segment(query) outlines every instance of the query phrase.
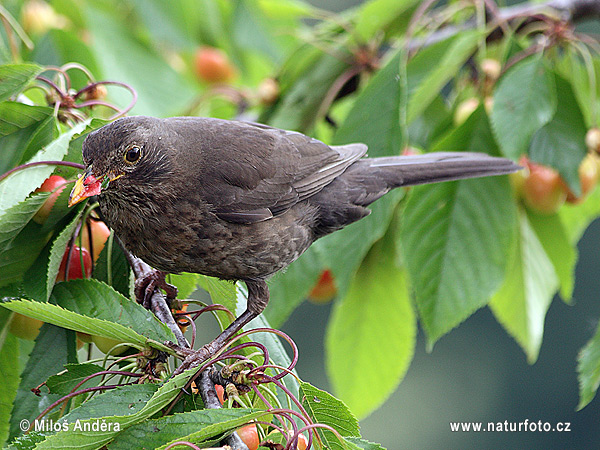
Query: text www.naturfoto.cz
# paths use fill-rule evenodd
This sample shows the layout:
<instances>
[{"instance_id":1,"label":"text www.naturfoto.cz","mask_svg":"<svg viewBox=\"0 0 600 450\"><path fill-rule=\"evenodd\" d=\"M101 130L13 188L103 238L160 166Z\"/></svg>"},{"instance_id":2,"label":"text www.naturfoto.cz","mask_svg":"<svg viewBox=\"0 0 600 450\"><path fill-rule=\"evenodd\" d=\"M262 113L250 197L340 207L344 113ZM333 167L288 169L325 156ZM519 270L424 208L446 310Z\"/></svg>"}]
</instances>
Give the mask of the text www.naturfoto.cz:
<instances>
[{"instance_id":1,"label":"text www.naturfoto.cz","mask_svg":"<svg viewBox=\"0 0 600 450\"><path fill-rule=\"evenodd\" d=\"M571 422L557 422L554 426L550 422L534 421L527 419L521 422L504 421L483 423L481 422L450 422L450 428L451 432L571 432Z\"/></svg>"}]
</instances>

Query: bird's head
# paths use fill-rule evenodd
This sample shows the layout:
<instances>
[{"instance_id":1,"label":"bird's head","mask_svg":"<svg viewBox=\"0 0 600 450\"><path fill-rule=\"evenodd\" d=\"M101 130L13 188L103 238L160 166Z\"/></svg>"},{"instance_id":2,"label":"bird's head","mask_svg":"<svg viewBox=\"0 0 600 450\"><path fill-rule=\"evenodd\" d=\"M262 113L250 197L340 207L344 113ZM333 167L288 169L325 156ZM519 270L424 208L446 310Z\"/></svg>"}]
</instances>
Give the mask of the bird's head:
<instances>
[{"instance_id":1,"label":"bird's head","mask_svg":"<svg viewBox=\"0 0 600 450\"><path fill-rule=\"evenodd\" d=\"M69 206L73 206L86 198L104 193L119 192L124 193L133 188L141 189L153 185L168 176L169 170L169 162L168 147L163 140L164 131L160 125L160 119L141 116L120 119L89 134L83 142L83 160L87 170L79 177L70 195Z\"/></svg>"}]
</instances>

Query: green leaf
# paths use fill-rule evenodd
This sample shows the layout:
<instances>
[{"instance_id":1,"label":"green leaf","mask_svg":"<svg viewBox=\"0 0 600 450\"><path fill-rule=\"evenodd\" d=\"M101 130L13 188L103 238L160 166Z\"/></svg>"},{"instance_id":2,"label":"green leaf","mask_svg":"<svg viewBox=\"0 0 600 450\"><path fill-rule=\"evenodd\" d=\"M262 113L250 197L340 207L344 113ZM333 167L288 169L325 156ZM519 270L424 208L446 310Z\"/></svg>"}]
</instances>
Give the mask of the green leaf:
<instances>
[{"instance_id":1,"label":"green leaf","mask_svg":"<svg viewBox=\"0 0 600 450\"><path fill-rule=\"evenodd\" d=\"M400 103L402 92L400 81L400 65L402 58L402 52L398 51L380 71L371 79L369 83L357 98L346 119L334 137L334 144L346 144L356 142L362 142L368 145L370 157L397 155L401 154L403 137L400 125Z\"/></svg>"},{"instance_id":2,"label":"green leaf","mask_svg":"<svg viewBox=\"0 0 600 450\"><path fill-rule=\"evenodd\" d=\"M268 281L270 293L270 301L264 313L268 320L273 326L277 327L281 326L298 305L305 299L312 287L316 282L323 266L316 248L317 243L307 250L302 256L283 271L278 273Z\"/></svg>"},{"instance_id":3,"label":"green leaf","mask_svg":"<svg viewBox=\"0 0 600 450\"><path fill-rule=\"evenodd\" d=\"M354 28L358 42L362 43L369 42L379 33L380 33L388 27L401 16L406 15L407 11L413 7L417 3L417 0L372 0L364 3L356 14L356 22Z\"/></svg>"},{"instance_id":4,"label":"green leaf","mask_svg":"<svg viewBox=\"0 0 600 450\"><path fill-rule=\"evenodd\" d=\"M102 4L87 3L87 23L93 38L91 48L102 72L117 80L133 87L138 95L136 104L130 113L157 116L173 115L181 112L196 94L196 90L192 84L168 65L164 59L158 56L154 50L147 47L138 41L128 25L122 21L122 15L117 15L112 11L102 11ZM111 93L111 98L123 107L131 102L131 94L122 88Z\"/></svg>"},{"instance_id":5,"label":"green leaf","mask_svg":"<svg viewBox=\"0 0 600 450\"><path fill-rule=\"evenodd\" d=\"M10 419L12 406L18 389L20 377L18 361L19 353L19 345L18 338L12 335L8 334L1 345L0 352L0 379L2 379L2 389L0 389L0 446L3 447L9 436Z\"/></svg>"},{"instance_id":6,"label":"green leaf","mask_svg":"<svg viewBox=\"0 0 600 450\"><path fill-rule=\"evenodd\" d=\"M36 194L9 208L0 216L0 254L4 252L32 218L49 196L49 192Z\"/></svg>"},{"instance_id":7,"label":"green leaf","mask_svg":"<svg viewBox=\"0 0 600 450\"><path fill-rule=\"evenodd\" d=\"M5 102L0 104L0 148L2 148L2 157L0 161L0 173L3 173L32 157L42 146L50 143L58 134L52 108L36 106L31 106L16 102Z\"/></svg>"},{"instance_id":8,"label":"green leaf","mask_svg":"<svg viewBox=\"0 0 600 450\"><path fill-rule=\"evenodd\" d=\"M73 423L78 420L84 420L96 418L109 418L113 416L123 417L135 414L142 410L156 393L159 388L159 385L147 383L145 384L136 384L128 386L121 386L101 393L93 397L74 409L68 414L61 418L61 422L69 423Z\"/></svg>"},{"instance_id":9,"label":"green leaf","mask_svg":"<svg viewBox=\"0 0 600 450\"><path fill-rule=\"evenodd\" d=\"M175 341L171 331L151 313L136 303L125 298L108 286L95 280L73 280L73 281L58 283L53 290L50 300L53 304L20 300L5 301L2 305L9 309L31 317L69 329L86 333L93 335L106 337L129 343L141 348L148 345L170 353L171 351L160 343L167 340ZM152 338L154 342L147 341Z\"/></svg>"},{"instance_id":10,"label":"green leaf","mask_svg":"<svg viewBox=\"0 0 600 450\"><path fill-rule=\"evenodd\" d=\"M361 449L366 450L387 450L379 444L370 442L360 438L350 437L346 437L344 438L347 442L351 443Z\"/></svg>"},{"instance_id":11,"label":"green leaf","mask_svg":"<svg viewBox=\"0 0 600 450\"><path fill-rule=\"evenodd\" d=\"M528 209L527 211L529 221L553 266L560 283L560 292L562 297L566 302L570 303L575 282L575 267L577 260L577 247L569 241L568 236L559 215L550 215L538 214Z\"/></svg>"},{"instance_id":12,"label":"green leaf","mask_svg":"<svg viewBox=\"0 0 600 450\"><path fill-rule=\"evenodd\" d=\"M111 450L138 448L154 448L182 438L193 433L201 430L210 425L230 424L234 421L243 421L244 424L247 419L248 410L238 408L234 409L211 409L192 411L145 421L129 428L120 434L110 445ZM222 429L215 433L216 435L231 430L231 425L220 425Z\"/></svg>"},{"instance_id":13,"label":"green leaf","mask_svg":"<svg viewBox=\"0 0 600 450\"><path fill-rule=\"evenodd\" d=\"M529 363L534 363L537 359L543 336L545 316L558 285L558 280L553 265L540 242L525 213L521 211L519 215L519 237L513 246L512 253L507 265L508 271L503 284L490 302L490 307L496 318L523 349L527 356Z\"/></svg>"},{"instance_id":14,"label":"green leaf","mask_svg":"<svg viewBox=\"0 0 600 450\"><path fill-rule=\"evenodd\" d=\"M94 278L107 284L127 298L131 295L131 285L132 271L122 250L113 237L114 233L109 238L105 246L101 252L95 265L92 275Z\"/></svg>"},{"instance_id":15,"label":"green leaf","mask_svg":"<svg viewBox=\"0 0 600 450\"><path fill-rule=\"evenodd\" d=\"M502 176L414 187L404 212L401 231L402 252L409 274L422 324L431 345L444 334L470 316L473 312L487 303L504 279L509 248L515 234L515 219L516 211L507 177ZM495 147L484 111L481 107L462 125L451 132L434 146L435 151L467 150L472 151L488 150L494 153Z\"/></svg>"},{"instance_id":16,"label":"green leaf","mask_svg":"<svg viewBox=\"0 0 600 450\"><path fill-rule=\"evenodd\" d=\"M0 102L7 100L12 96L22 91L42 70L40 66L32 64L8 64L0 66Z\"/></svg>"},{"instance_id":17,"label":"green leaf","mask_svg":"<svg viewBox=\"0 0 600 450\"><path fill-rule=\"evenodd\" d=\"M330 394L317 388L306 382L301 382L300 387L300 398L303 406L306 410L313 422L325 424L330 426L336 430L342 437L360 437L359 425L357 419L343 402ZM337 436L328 430L318 428L316 429L321 437L326 448L334 450L344 450L344 443L340 442Z\"/></svg>"},{"instance_id":18,"label":"green leaf","mask_svg":"<svg viewBox=\"0 0 600 450\"><path fill-rule=\"evenodd\" d=\"M576 244L579 240L590 223L600 215L600 186L597 186L595 190L591 193L585 201L575 205L568 204L562 207L559 211L559 215L568 237L571 244Z\"/></svg>"},{"instance_id":19,"label":"green leaf","mask_svg":"<svg viewBox=\"0 0 600 450\"><path fill-rule=\"evenodd\" d=\"M531 160L557 169L572 191L578 196L581 192L580 181L578 172L580 164L588 151L585 144L586 128L584 118L570 83L556 74L555 80L556 86L557 106L556 113L552 120L537 131L532 137L529 155Z\"/></svg>"},{"instance_id":20,"label":"green leaf","mask_svg":"<svg viewBox=\"0 0 600 450\"><path fill-rule=\"evenodd\" d=\"M452 43L441 59L430 65L431 69L428 74L414 91L410 93L407 108L407 122L410 123L418 117L440 93L442 89L457 73L471 55L481 39L481 33L478 31L465 31L452 38Z\"/></svg>"},{"instance_id":21,"label":"green leaf","mask_svg":"<svg viewBox=\"0 0 600 450\"><path fill-rule=\"evenodd\" d=\"M581 351L577 359L578 361L577 369L580 388L580 399L577 409L581 410L594 398L600 384L600 327L599 325L594 336L585 346Z\"/></svg>"},{"instance_id":22,"label":"green leaf","mask_svg":"<svg viewBox=\"0 0 600 450\"><path fill-rule=\"evenodd\" d=\"M200 275L197 280L198 286L200 287L210 294L212 302L215 304L220 304L228 308L230 311L235 312L237 304L237 289L235 284L231 282L221 280L211 277Z\"/></svg>"},{"instance_id":23,"label":"green leaf","mask_svg":"<svg viewBox=\"0 0 600 450\"><path fill-rule=\"evenodd\" d=\"M41 232L39 225L33 222L29 222L24 228L4 250L0 254L0 286L5 286L19 282L49 241L51 235L47 232Z\"/></svg>"},{"instance_id":24,"label":"green leaf","mask_svg":"<svg viewBox=\"0 0 600 450\"><path fill-rule=\"evenodd\" d=\"M269 353L269 357L275 365L288 368L291 364L291 360L279 336L269 332L259 332L251 335L252 341L260 343L267 347ZM237 298L237 308L235 312L238 316L245 310L247 301L247 290L238 283L237 288L238 293ZM263 315L260 315L244 326L244 331L260 328L271 328L272 326ZM297 396L299 389L299 385L297 379L291 375L280 380L284 385L293 395ZM286 394L278 388L277 391L281 401L283 405L288 399ZM291 371L295 374L295 368Z\"/></svg>"},{"instance_id":25,"label":"green leaf","mask_svg":"<svg viewBox=\"0 0 600 450\"><path fill-rule=\"evenodd\" d=\"M171 441L157 448L163 450L170 444L179 440L200 444L207 440L216 436L220 436L225 434L229 434L236 429L250 422L259 418L267 413L260 411L252 412L252 410L245 409L241 409L241 412L245 412L247 414L224 421L206 425L205 427L197 431L186 436L182 436Z\"/></svg>"},{"instance_id":26,"label":"green leaf","mask_svg":"<svg viewBox=\"0 0 600 450\"><path fill-rule=\"evenodd\" d=\"M500 80L494 95L494 102L491 115L491 120L494 134L504 155L515 160L527 150L530 139L534 133L550 121L554 115L557 107L557 97L554 79L545 66L544 61L539 55L531 57L516 63Z\"/></svg>"},{"instance_id":27,"label":"green leaf","mask_svg":"<svg viewBox=\"0 0 600 450\"><path fill-rule=\"evenodd\" d=\"M91 318L113 322L129 329L142 336L160 341L174 340L174 336L167 326L159 321L155 315L134 301L124 297L105 284L94 280L73 280L68 282L58 283L52 293L51 300L66 309ZM88 333L96 336L114 337L108 335L96 333Z\"/></svg>"},{"instance_id":28,"label":"green leaf","mask_svg":"<svg viewBox=\"0 0 600 450\"><path fill-rule=\"evenodd\" d=\"M30 391L47 380L49 376L56 374L63 369L64 364L76 362L75 345L75 334L68 331L45 323L41 328L32 352L22 373L21 381L19 386L11 414L10 429L11 438L21 435L22 431L19 427L19 422L24 419L33 421L44 409L60 397L59 395L49 394L42 390L39 397Z\"/></svg>"},{"instance_id":29,"label":"green leaf","mask_svg":"<svg viewBox=\"0 0 600 450\"><path fill-rule=\"evenodd\" d=\"M17 102L5 102L0 104L0 138L2 138L3 150L6 146L5 137L23 130L33 125L35 128L45 121L48 117L52 115L52 108L37 106L32 106ZM4 171L4 166L0 166ZM29 134L32 132L28 130Z\"/></svg>"},{"instance_id":30,"label":"green leaf","mask_svg":"<svg viewBox=\"0 0 600 450\"><path fill-rule=\"evenodd\" d=\"M191 293L195 291L197 287L198 281L201 276L200 274L190 273L183 273L179 274L169 274L168 282L173 284L177 287L178 291L178 298L182 298L184 299L189 297Z\"/></svg>"},{"instance_id":31,"label":"green leaf","mask_svg":"<svg viewBox=\"0 0 600 450\"><path fill-rule=\"evenodd\" d=\"M403 190L397 190L374 203L371 207L372 213L369 217L321 239L283 272L270 281L271 300L266 312L269 321L276 326L282 323L294 309L306 296L324 267L329 267L335 275L339 294L343 295L354 273L373 243L384 235L393 214L394 208L403 195ZM400 127L400 108L401 86L399 81L401 53L399 51L373 78L356 100L348 116L336 134L334 140L336 144L363 142L369 146L369 155L373 157L400 154L402 146L402 133Z\"/></svg>"},{"instance_id":32,"label":"green leaf","mask_svg":"<svg viewBox=\"0 0 600 450\"><path fill-rule=\"evenodd\" d=\"M356 273L344 298L335 305L327 330L326 341L326 353L328 374L335 392L358 417L364 417L382 404L393 392L407 371L414 352L417 328L404 270L396 267L393 239L386 237L374 245Z\"/></svg>"},{"instance_id":33,"label":"green leaf","mask_svg":"<svg viewBox=\"0 0 600 450\"><path fill-rule=\"evenodd\" d=\"M0 214L26 198L28 194L41 185L44 180L56 169L51 165L41 165L15 172L0 182ZM90 120L87 120L76 125L67 132L64 133L47 146L41 150L32 158L27 162L35 162L47 160L62 160L68 149L69 143L73 136L82 132L86 127Z\"/></svg>"},{"instance_id":34,"label":"green leaf","mask_svg":"<svg viewBox=\"0 0 600 450\"><path fill-rule=\"evenodd\" d=\"M54 375L47 380L46 385L52 394L68 395L75 387L75 386L85 378L105 369L95 364L86 363L84 364L66 364L65 367L66 370L60 374ZM84 389L88 387L97 385L101 381L100 377L95 379L93 378L82 385L77 389Z\"/></svg>"},{"instance_id":35,"label":"green leaf","mask_svg":"<svg viewBox=\"0 0 600 450\"><path fill-rule=\"evenodd\" d=\"M74 217L74 218L60 233L58 236L53 242L50 252L46 277L46 301L50 298L59 270L60 265L68 245L80 221L80 213ZM72 258L77 258L73 253ZM80 272L85 273L85 269Z\"/></svg>"},{"instance_id":36,"label":"green leaf","mask_svg":"<svg viewBox=\"0 0 600 450\"><path fill-rule=\"evenodd\" d=\"M49 450L59 448L71 448L76 447L81 450L90 450L100 448L115 438L121 432L130 426L144 421L158 412L175 398L195 373L197 369L191 369L172 378L158 389L141 409L133 414L112 416L108 415L112 428L91 433L84 431L86 424L99 419L97 418L89 419L78 422L70 422L69 429L50 436L36 447L37 450ZM101 409L111 403L102 402ZM82 429L74 429L77 423Z\"/></svg>"},{"instance_id":37,"label":"green leaf","mask_svg":"<svg viewBox=\"0 0 600 450\"><path fill-rule=\"evenodd\" d=\"M333 56L326 53L320 53L317 58L308 65L293 83L288 90L283 92L281 99L269 113L259 120L275 127L306 132L312 128L316 119L316 114L333 83L349 66L345 59L345 51L339 49L340 55Z\"/></svg>"}]
</instances>

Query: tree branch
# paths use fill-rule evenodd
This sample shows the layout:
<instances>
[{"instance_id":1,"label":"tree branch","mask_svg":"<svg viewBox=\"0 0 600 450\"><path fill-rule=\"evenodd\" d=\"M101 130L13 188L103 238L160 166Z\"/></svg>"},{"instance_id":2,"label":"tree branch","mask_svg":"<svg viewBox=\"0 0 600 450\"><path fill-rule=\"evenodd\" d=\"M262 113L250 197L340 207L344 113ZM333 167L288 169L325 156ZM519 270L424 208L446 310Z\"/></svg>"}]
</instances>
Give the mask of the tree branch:
<instances>
[{"instance_id":1,"label":"tree branch","mask_svg":"<svg viewBox=\"0 0 600 450\"><path fill-rule=\"evenodd\" d=\"M497 15L493 17L496 22L509 23L518 19L528 18L530 22L536 22L542 20L535 15L554 16L564 21L573 23L588 19L600 19L600 1L596 0L551 0L544 3L523 3L499 9ZM460 25L449 25L435 32L424 38L413 38L407 45L407 50L411 52L447 39L462 32L476 28L477 24L475 18L473 18ZM499 27L490 33L489 40L498 40L504 35Z\"/></svg>"}]
</instances>

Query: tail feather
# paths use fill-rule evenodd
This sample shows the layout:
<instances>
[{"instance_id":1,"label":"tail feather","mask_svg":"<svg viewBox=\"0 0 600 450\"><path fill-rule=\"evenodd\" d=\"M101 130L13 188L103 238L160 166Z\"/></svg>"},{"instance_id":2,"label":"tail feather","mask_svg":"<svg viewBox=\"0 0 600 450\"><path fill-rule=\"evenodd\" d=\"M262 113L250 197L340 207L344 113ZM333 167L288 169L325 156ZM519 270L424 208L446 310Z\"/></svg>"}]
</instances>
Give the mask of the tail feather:
<instances>
[{"instance_id":1,"label":"tail feather","mask_svg":"<svg viewBox=\"0 0 600 450\"><path fill-rule=\"evenodd\" d=\"M522 167L507 159L496 157L481 153L455 152L441 152L428 154L393 157L385 157L361 160L369 165L370 169L376 174L378 174L388 183L390 188L446 181L507 174L517 171Z\"/></svg>"},{"instance_id":2,"label":"tail feather","mask_svg":"<svg viewBox=\"0 0 600 450\"><path fill-rule=\"evenodd\" d=\"M310 199L311 203L319 208L319 221L314 231L317 238L332 232L362 218L370 213L368 206L394 188L398 187L463 179L507 174L518 171L521 167L507 159L495 157L480 153L456 152L442 152L419 155L371 158L360 159L353 163L340 175Z\"/></svg>"}]
</instances>

